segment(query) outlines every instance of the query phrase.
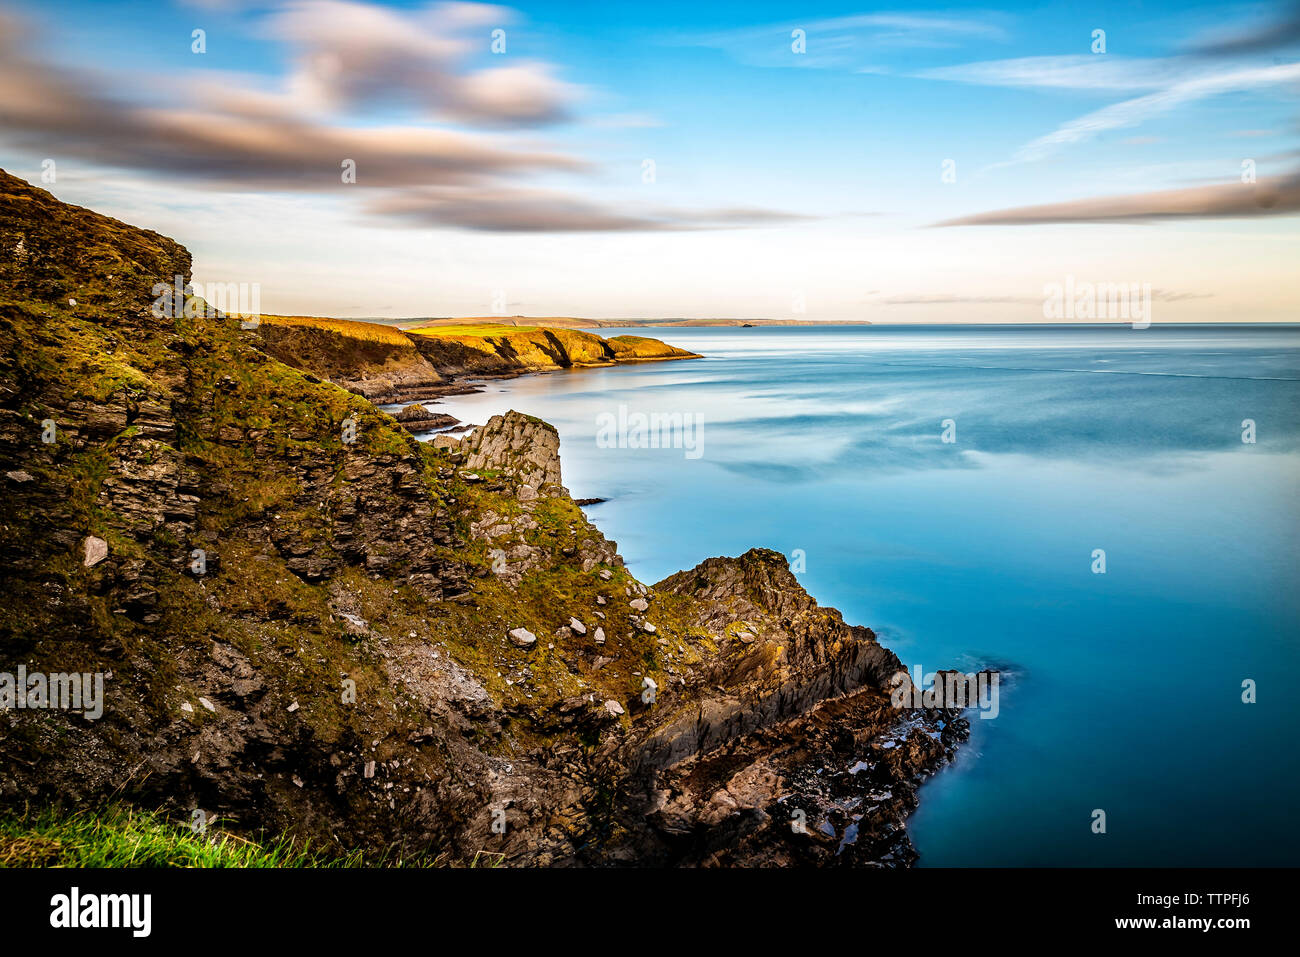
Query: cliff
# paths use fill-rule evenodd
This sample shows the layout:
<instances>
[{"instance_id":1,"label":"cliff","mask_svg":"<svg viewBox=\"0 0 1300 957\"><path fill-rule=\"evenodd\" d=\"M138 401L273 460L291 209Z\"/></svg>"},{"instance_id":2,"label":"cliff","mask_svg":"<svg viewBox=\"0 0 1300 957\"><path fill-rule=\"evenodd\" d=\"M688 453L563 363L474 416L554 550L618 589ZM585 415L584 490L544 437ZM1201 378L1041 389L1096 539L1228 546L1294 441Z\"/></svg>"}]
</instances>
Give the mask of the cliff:
<instances>
[{"instance_id":1,"label":"cliff","mask_svg":"<svg viewBox=\"0 0 1300 957\"><path fill-rule=\"evenodd\" d=\"M264 316L257 330L267 352L290 366L307 371L382 404L417 401L469 388L456 380L628 362L700 358L695 354L646 337L622 336L609 339L575 330L488 325L428 327L405 331L378 323L304 317Z\"/></svg>"},{"instance_id":2,"label":"cliff","mask_svg":"<svg viewBox=\"0 0 1300 957\"><path fill-rule=\"evenodd\" d=\"M653 586L640 582L563 489L556 430L520 412L497 417L466 439L419 443L363 397L276 359L265 334L220 315L158 316L152 286L190 272L189 254L170 239L73 207L0 171L0 483L0 672L103 674L103 716L33 706L0 713L0 811L35 805L102 808L111 797L189 822L197 809L243 832L263 828L331 849L433 854L453 863L487 853L517 865L907 863L915 856L903 825L920 781L952 755L967 727L957 711L892 709L885 684L900 664L873 636L808 597L775 551L712 559ZM385 365L408 349L393 338L336 357L318 340L320 371Z\"/></svg>"}]
</instances>

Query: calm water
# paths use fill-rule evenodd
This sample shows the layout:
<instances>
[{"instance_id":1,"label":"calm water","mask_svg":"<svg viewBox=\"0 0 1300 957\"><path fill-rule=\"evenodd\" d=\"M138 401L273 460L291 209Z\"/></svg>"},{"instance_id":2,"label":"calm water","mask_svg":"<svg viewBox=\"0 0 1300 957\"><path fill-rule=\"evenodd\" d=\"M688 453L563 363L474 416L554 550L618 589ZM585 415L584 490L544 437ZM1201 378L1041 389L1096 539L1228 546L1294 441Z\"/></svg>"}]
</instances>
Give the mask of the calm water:
<instances>
[{"instance_id":1,"label":"calm water","mask_svg":"<svg viewBox=\"0 0 1300 957\"><path fill-rule=\"evenodd\" d=\"M648 583L709 557L762 545L806 557L800 580L817 599L872 627L908 666L972 668L992 664L1010 673L996 720L973 720L973 740L955 766L928 782L910 828L924 865L1300 865L1300 837L1290 815L1300 802L1300 762L1294 740L1300 714L1300 546L1297 541L1300 476L1300 327L1155 327L1140 332L1124 327L846 327L822 329L665 329L646 333L706 355L704 360L558 373L489 384L484 394L451 398L439 407L475 424L511 407L542 416L560 428L565 481L576 497L609 497L588 513L618 544L634 572ZM680 448L617 449L597 445L598 415L688 412L704 418L698 458ZM1244 679L1257 681L1258 704L1241 703ZM1090 832L1094 808L1107 812L1107 834ZM1242 443L1243 419L1256 421L1257 444ZM1105 549L1107 573L1093 574L1093 550ZM955 421L956 442L941 441L945 419Z\"/></svg>"}]
</instances>

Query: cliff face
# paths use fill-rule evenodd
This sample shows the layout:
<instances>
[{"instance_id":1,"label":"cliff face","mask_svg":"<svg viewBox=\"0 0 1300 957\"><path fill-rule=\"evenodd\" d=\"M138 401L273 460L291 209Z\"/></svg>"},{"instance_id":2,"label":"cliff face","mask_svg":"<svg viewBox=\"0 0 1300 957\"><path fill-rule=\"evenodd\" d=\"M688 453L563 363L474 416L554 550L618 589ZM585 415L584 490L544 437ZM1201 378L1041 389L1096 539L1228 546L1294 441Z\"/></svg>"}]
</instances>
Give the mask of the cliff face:
<instances>
[{"instance_id":1,"label":"cliff face","mask_svg":"<svg viewBox=\"0 0 1300 957\"><path fill-rule=\"evenodd\" d=\"M455 380L637 361L699 358L694 354L646 337L622 336L609 339L568 329L504 329L497 334L450 334L434 328L424 331L405 332L389 326L344 320L268 316L257 329L266 352L289 365L334 382L379 404L419 401L466 388Z\"/></svg>"},{"instance_id":2,"label":"cliff face","mask_svg":"<svg viewBox=\"0 0 1300 957\"><path fill-rule=\"evenodd\" d=\"M239 829L262 826L347 847L433 850L457 861L488 851L516 864L906 862L913 856L902 825L920 779L950 756L966 726L956 712L893 710L884 687L899 662L865 630L807 597L777 553L756 549L736 559L711 559L650 588L637 580L560 484L559 441L550 425L518 412L496 418L465 440L420 444L363 398L273 358L265 336L223 316L156 317L152 286L189 274L189 255L172 241L71 206L0 172L0 482L0 672L104 673L106 706L99 720L41 707L0 712L0 806L32 801L94 806L112 794L189 819L197 807Z\"/></svg>"}]
</instances>

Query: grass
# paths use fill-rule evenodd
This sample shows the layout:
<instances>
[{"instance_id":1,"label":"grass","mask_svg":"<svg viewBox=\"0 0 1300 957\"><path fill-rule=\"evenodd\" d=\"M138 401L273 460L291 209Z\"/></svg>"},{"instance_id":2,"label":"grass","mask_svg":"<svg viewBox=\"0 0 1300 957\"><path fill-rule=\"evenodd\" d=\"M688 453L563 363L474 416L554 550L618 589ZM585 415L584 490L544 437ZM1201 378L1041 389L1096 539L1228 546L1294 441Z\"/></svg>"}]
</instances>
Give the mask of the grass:
<instances>
[{"instance_id":1,"label":"grass","mask_svg":"<svg viewBox=\"0 0 1300 957\"><path fill-rule=\"evenodd\" d=\"M413 328L406 331L417 334L439 336L473 336L480 337L530 333L539 330L537 326L482 323L480 324L438 325Z\"/></svg>"},{"instance_id":2,"label":"grass","mask_svg":"<svg viewBox=\"0 0 1300 957\"><path fill-rule=\"evenodd\" d=\"M0 868L59 867L153 868L158 867L206 868L473 867L495 867L501 864L501 855L481 851L467 862L453 862L440 855L421 854L403 858L384 854L368 858L360 851L338 853L295 842L287 836L257 842L209 825L204 834L195 833L188 824L178 824L158 812L144 811L117 803L101 811L62 812L51 808L0 819Z\"/></svg>"},{"instance_id":3,"label":"grass","mask_svg":"<svg viewBox=\"0 0 1300 957\"><path fill-rule=\"evenodd\" d=\"M348 337L365 341L404 346L409 345L409 341L403 332L395 327L379 323L351 320L317 317L265 315L260 316L260 321L270 325L293 326L304 326L332 331Z\"/></svg>"}]
</instances>

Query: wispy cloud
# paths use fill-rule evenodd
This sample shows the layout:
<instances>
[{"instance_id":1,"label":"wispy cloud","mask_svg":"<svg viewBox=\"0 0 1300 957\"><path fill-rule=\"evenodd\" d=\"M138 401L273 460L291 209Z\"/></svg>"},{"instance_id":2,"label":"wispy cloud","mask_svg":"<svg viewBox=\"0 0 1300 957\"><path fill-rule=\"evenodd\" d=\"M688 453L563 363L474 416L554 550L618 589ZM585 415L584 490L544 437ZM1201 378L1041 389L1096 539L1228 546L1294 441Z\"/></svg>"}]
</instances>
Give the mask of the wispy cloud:
<instances>
[{"instance_id":1,"label":"wispy cloud","mask_svg":"<svg viewBox=\"0 0 1300 957\"><path fill-rule=\"evenodd\" d=\"M1180 81L1158 91L1110 105L1063 124L1051 133L1031 141L1020 148L1014 155L1013 162L1031 162L1043 159L1067 147L1087 142L1099 134L1113 130L1134 127L1177 108L1207 98L1230 93L1252 91L1300 81L1300 62L1266 67L1251 67L1212 73Z\"/></svg>"},{"instance_id":2,"label":"wispy cloud","mask_svg":"<svg viewBox=\"0 0 1300 957\"><path fill-rule=\"evenodd\" d=\"M952 81L969 84L1004 87L1129 93L1158 90L1191 78L1204 70L1204 66L1189 58L1129 58L1111 55L1084 55L1036 56L967 63L918 71L911 75L919 78Z\"/></svg>"},{"instance_id":3,"label":"wispy cloud","mask_svg":"<svg viewBox=\"0 0 1300 957\"><path fill-rule=\"evenodd\" d=\"M1009 39L1005 15L985 12L961 16L939 13L883 12L831 18L809 19L705 33L679 34L671 39L675 43L716 49L749 66L852 69L858 72L885 72L874 59L891 51L945 50L976 42L1001 42ZM795 31L802 31L803 53L794 53Z\"/></svg>"}]
</instances>

